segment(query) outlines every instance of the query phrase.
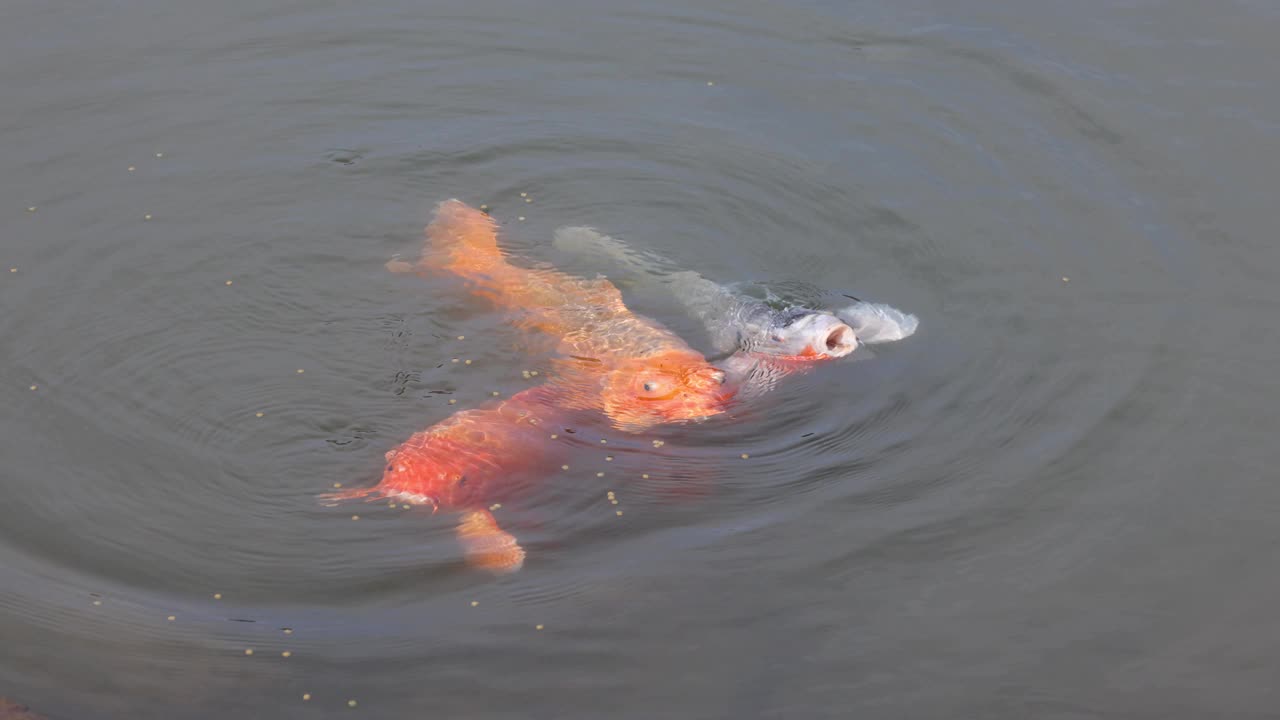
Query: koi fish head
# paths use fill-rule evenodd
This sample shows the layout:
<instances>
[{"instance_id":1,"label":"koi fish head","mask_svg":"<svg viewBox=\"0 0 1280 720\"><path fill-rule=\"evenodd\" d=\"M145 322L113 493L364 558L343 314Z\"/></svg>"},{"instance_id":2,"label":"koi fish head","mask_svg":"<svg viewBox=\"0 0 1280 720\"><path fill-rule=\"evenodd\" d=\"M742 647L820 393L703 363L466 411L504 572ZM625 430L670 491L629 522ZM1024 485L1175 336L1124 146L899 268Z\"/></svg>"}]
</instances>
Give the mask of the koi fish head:
<instances>
[{"instance_id":1,"label":"koi fish head","mask_svg":"<svg viewBox=\"0 0 1280 720\"><path fill-rule=\"evenodd\" d=\"M610 369L604 380L603 405L605 413L619 429L635 432L658 424L701 420L724 411L732 394L725 386L725 373L709 364L702 355L690 350L673 350L647 357L627 360Z\"/></svg>"},{"instance_id":2,"label":"koi fish head","mask_svg":"<svg viewBox=\"0 0 1280 720\"><path fill-rule=\"evenodd\" d=\"M780 314L768 334L768 339L757 346L750 348L753 352L804 359L816 360L843 357L853 352L858 344L853 328L831 313L801 309L795 309Z\"/></svg>"}]
</instances>

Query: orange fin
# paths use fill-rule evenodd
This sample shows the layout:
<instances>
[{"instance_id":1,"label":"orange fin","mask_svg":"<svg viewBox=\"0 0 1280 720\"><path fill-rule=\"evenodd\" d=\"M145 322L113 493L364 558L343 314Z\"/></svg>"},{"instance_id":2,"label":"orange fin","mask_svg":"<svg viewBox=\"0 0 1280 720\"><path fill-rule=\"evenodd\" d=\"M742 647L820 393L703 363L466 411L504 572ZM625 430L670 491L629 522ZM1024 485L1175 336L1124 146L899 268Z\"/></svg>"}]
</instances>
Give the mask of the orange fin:
<instances>
[{"instance_id":1,"label":"orange fin","mask_svg":"<svg viewBox=\"0 0 1280 720\"><path fill-rule=\"evenodd\" d=\"M514 536L500 528L492 514L486 510L476 510L465 513L459 523L457 530L457 536L469 564L499 574L517 571L522 567L526 554Z\"/></svg>"},{"instance_id":2,"label":"orange fin","mask_svg":"<svg viewBox=\"0 0 1280 720\"><path fill-rule=\"evenodd\" d=\"M452 199L441 203L437 208L435 217L425 230L428 242L423 259L424 264L449 270L465 277L476 272L481 272L503 262L503 256L497 241L497 223L488 215L456 199Z\"/></svg>"}]
</instances>

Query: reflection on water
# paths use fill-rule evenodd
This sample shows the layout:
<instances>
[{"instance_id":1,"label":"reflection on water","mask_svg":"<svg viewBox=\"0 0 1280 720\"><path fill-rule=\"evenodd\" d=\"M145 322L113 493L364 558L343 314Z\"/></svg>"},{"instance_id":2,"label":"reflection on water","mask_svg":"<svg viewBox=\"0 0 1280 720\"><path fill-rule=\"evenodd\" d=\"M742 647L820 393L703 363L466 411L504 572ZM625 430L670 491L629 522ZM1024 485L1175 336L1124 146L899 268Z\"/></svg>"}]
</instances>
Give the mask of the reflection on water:
<instances>
[{"instance_id":1,"label":"reflection on water","mask_svg":"<svg viewBox=\"0 0 1280 720\"><path fill-rule=\"evenodd\" d=\"M76 8L20 1L0 21L3 169L0 173L0 458L0 692L54 718L259 716L792 717L1264 716L1273 711L1272 444L1273 270L1278 99L1270 81L1278 16L1263 4L1018 6L974 0L867 5L663 4L607 10L579 3L414 5L388 0L352 7L151 2ZM587 423L565 433L568 466L504 509L530 554L521 572L496 580L463 564L448 519L390 503L325 507L318 494L377 482L387 449L455 412L532 386L549 371L548 354L457 285L386 272L386 261L415 252L434 204L454 195L493 212L512 256L590 277L603 268L552 247L556 228L588 225L718 283L806 299L854 296L917 314L916 334L791 378L728 417L630 435ZM668 292L622 283L626 303L712 355L715 338Z\"/></svg>"}]
</instances>

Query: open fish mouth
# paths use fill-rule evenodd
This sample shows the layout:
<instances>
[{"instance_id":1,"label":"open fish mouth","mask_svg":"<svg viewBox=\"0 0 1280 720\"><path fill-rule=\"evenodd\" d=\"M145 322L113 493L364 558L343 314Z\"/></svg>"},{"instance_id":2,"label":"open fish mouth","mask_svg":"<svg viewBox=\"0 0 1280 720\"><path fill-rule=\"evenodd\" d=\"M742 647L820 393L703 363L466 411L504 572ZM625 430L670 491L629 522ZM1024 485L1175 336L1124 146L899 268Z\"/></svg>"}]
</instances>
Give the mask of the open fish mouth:
<instances>
[{"instance_id":1,"label":"open fish mouth","mask_svg":"<svg viewBox=\"0 0 1280 720\"><path fill-rule=\"evenodd\" d=\"M842 356L851 353L856 347L857 343L854 331L851 327L845 324L841 324L829 329L823 344L827 353L834 356Z\"/></svg>"}]
</instances>

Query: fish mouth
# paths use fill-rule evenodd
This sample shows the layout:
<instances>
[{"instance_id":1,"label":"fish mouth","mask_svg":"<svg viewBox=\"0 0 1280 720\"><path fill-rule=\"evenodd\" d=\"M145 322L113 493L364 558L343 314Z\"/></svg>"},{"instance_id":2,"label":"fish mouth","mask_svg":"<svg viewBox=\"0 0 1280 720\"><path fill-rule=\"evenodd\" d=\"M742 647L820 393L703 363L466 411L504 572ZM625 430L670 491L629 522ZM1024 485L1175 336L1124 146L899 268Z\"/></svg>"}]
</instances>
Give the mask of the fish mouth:
<instances>
[{"instance_id":1,"label":"fish mouth","mask_svg":"<svg viewBox=\"0 0 1280 720\"><path fill-rule=\"evenodd\" d=\"M853 352L857 345L856 337L852 328L846 324L840 324L831 328L826 334L824 342L826 354L835 357L840 357Z\"/></svg>"}]
</instances>

